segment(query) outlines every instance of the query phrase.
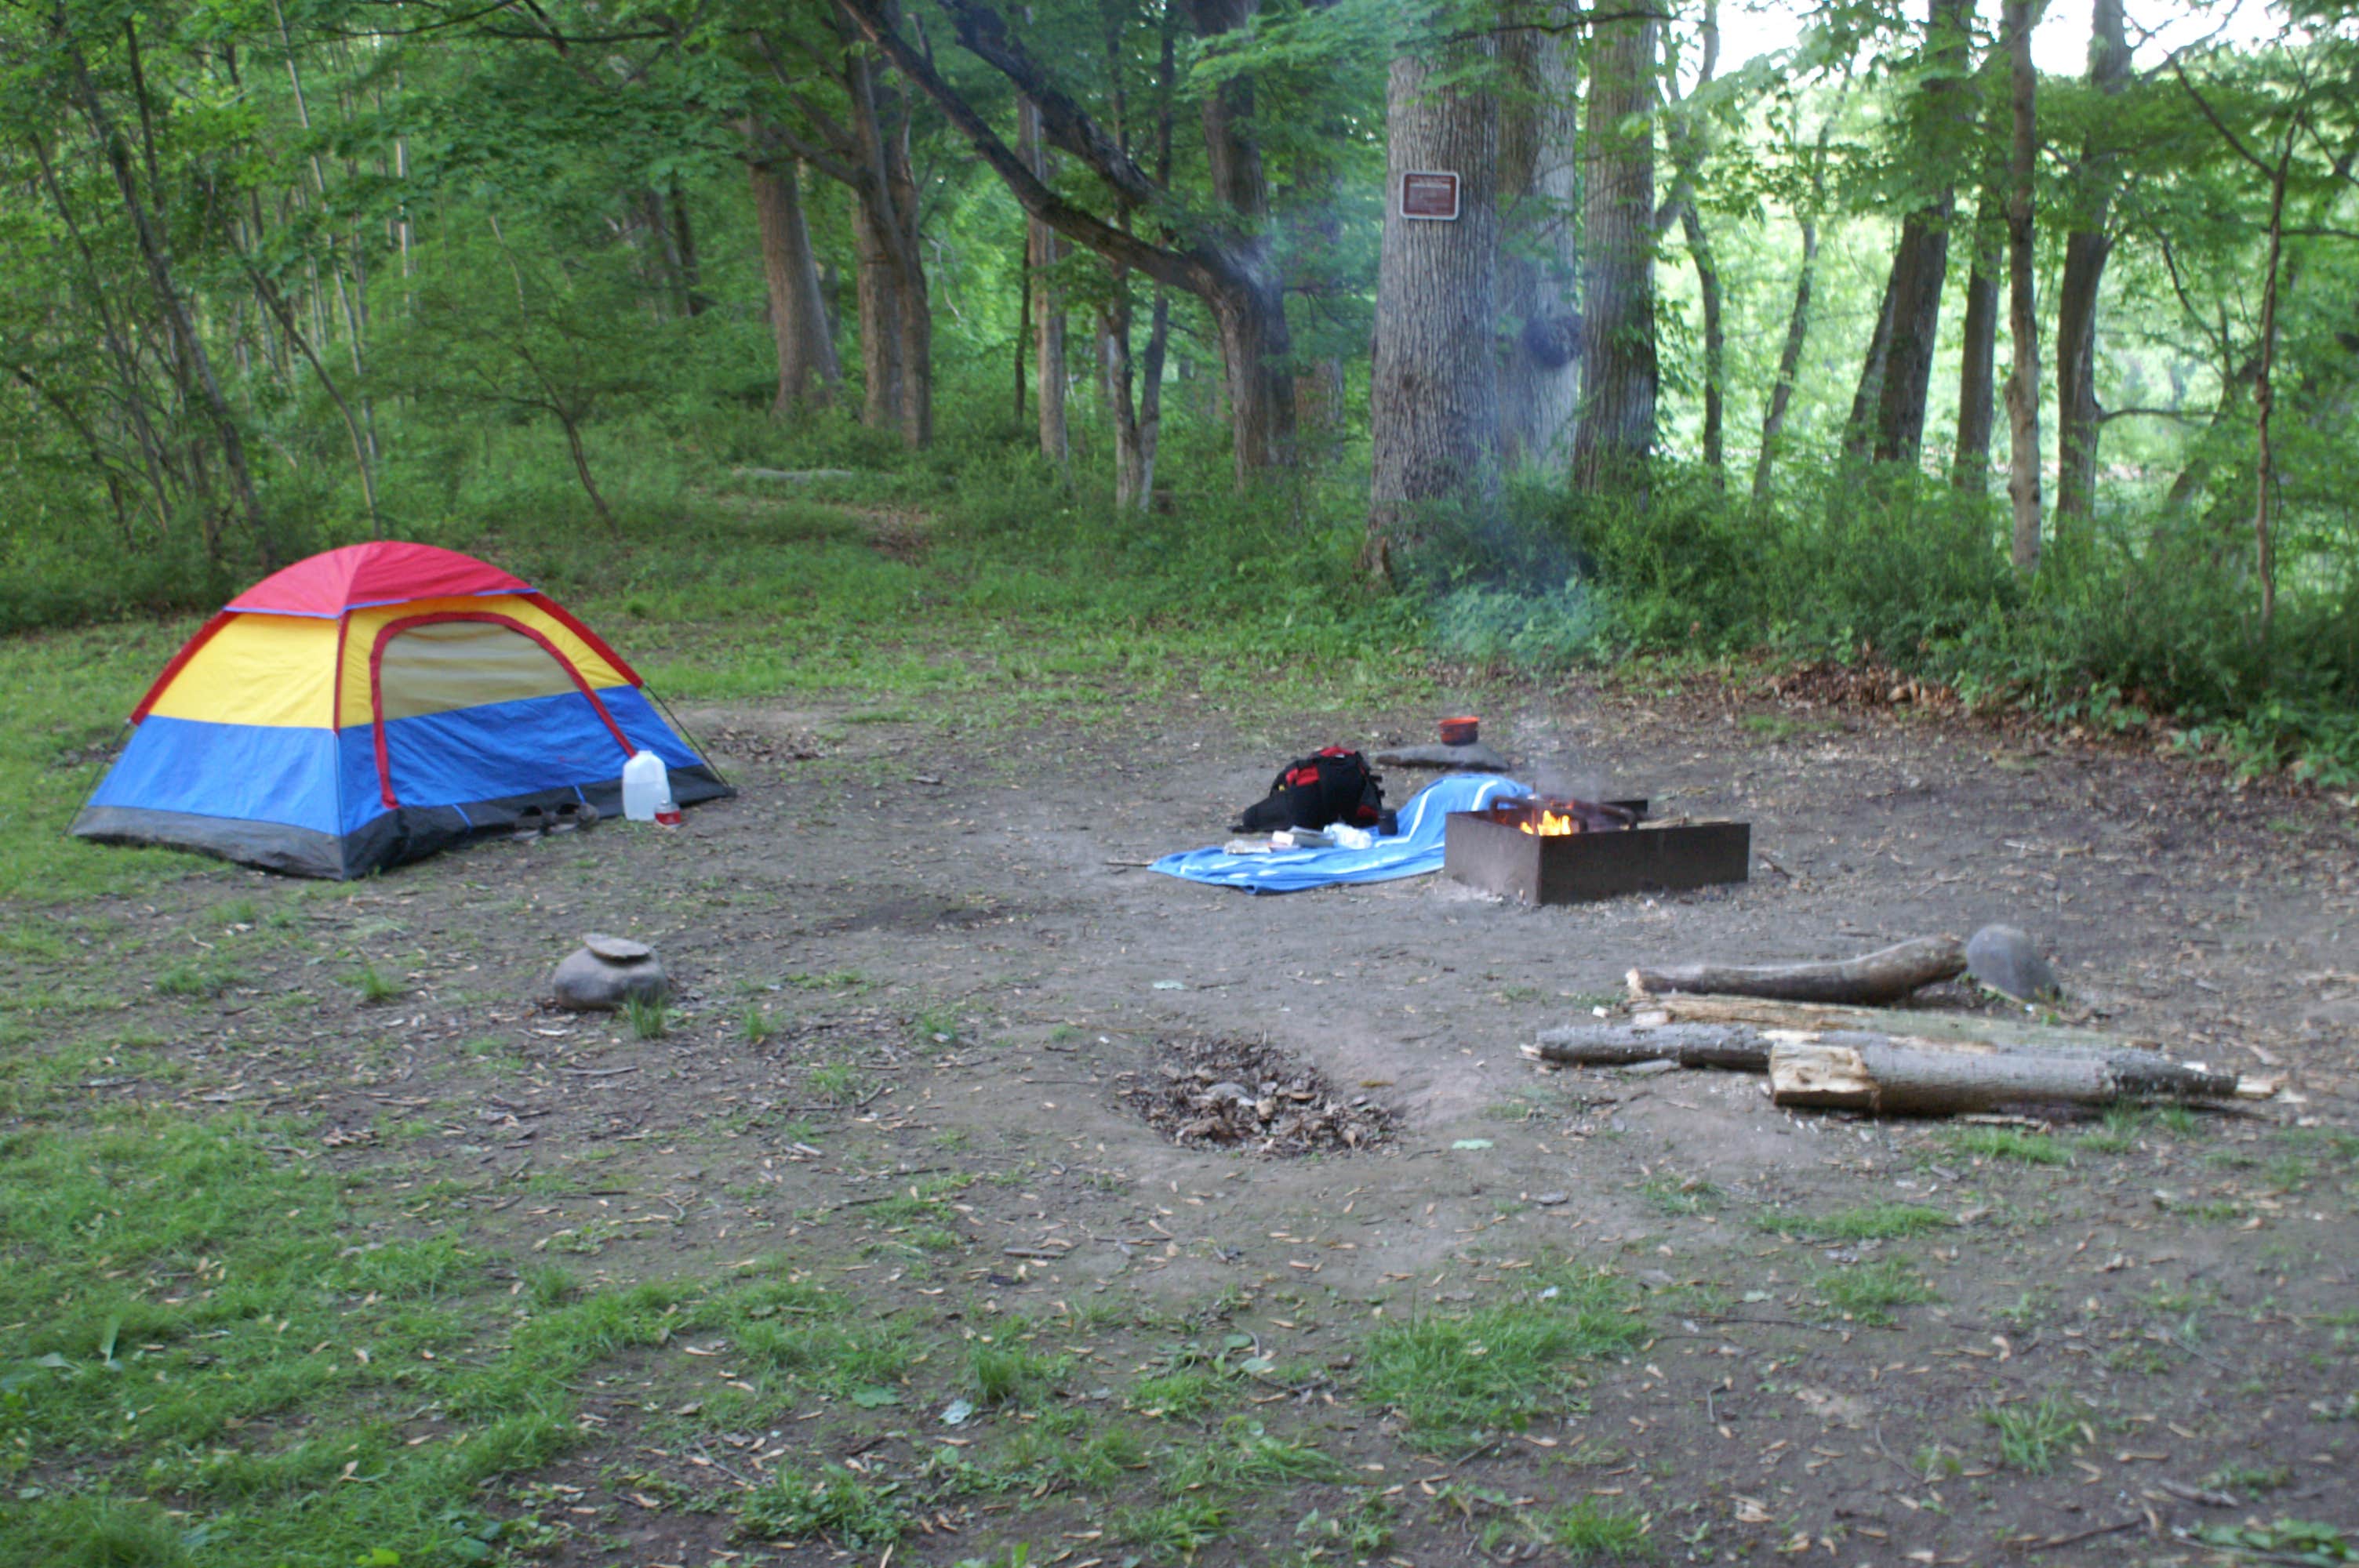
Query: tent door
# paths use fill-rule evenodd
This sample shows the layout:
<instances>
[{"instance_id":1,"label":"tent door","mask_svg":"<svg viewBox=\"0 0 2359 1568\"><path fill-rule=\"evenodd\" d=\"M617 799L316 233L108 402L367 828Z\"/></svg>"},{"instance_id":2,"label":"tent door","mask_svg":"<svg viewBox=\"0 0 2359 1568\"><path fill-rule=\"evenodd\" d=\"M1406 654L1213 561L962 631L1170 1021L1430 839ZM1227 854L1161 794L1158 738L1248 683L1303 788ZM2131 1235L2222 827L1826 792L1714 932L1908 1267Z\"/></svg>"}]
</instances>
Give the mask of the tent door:
<instances>
[{"instance_id":1,"label":"tent door","mask_svg":"<svg viewBox=\"0 0 2359 1568\"><path fill-rule=\"evenodd\" d=\"M606 708L576 670L540 633L510 618L486 612L450 611L396 620L382 628L371 654L371 691L376 765L383 803L389 809L404 804L445 805L529 793L559 777L601 776L635 750ZM425 730L400 721L439 718L443 721ZM500 708L497 705L528 701L531 708ZM397 790L397 759L405 783Z\"/></svg>"}]
</instances>

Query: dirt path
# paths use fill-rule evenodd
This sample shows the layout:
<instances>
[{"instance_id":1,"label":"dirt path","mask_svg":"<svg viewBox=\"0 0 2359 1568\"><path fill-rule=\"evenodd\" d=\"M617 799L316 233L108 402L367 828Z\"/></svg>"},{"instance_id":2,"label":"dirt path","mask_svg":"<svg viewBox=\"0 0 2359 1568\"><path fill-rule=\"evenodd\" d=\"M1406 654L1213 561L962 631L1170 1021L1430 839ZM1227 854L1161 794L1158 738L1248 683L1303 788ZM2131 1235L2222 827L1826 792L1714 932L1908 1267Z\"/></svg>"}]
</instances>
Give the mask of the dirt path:
<instances>
[{"instance_id":1,"label":"dirt path","mask_svg":"<svg viewBox=\"0 0 2359 1568\"><path fill-rule=\"evenodd\" d=\"M846 1459L922 1521L894 1562L1111 1563L1191 1549L1198 1560L1574 1561L1625 1550L1690 1562L1780 1552L1851 1563L2185 1560L2193 1526L2292 1517L2358 1529L2359 1133L2349 1026L2359 1007L2359 848L2315 809L2236 796L2147 758L2024 747L1960 723L1742 707L1703 691L1647 706L1583 690L1524 699L1485 730L1543 779L1755 823L1756 879L1744 887L1560 910L1510 908L1436 878L1270 899L1183 884L1127 863L1212 839L1288 753L1328 740L1423 739L1428 715L1244 724L1196 707L1169 725L972 733L740 707L686 713L745 787L680 829L489 846L347 889L297 890L227 870L92 914L164 951L245 895L298 911L283 941L242 934L241 982L217 1001L142 1000L175 1038L178 1081L130 1089L296 1117L328 1162L459 1184L449 1227L519 1266L560 1254L594 1281L705 1275L768 1253L944 1352L871 1401L810 1382L756 1404L742 1336L684 1336L590 1391L597 1437L534 1501L551 1562L688 1562L761 1549L734 1521L740 1487L778 1466ZM2250 1116L2127 1117L2055 1130L1869 1122L1782 1112L1734 1076L1535 1073L1518 1044L1609 1000L1633 961L1829 956L2000 918L2029 927L2056 951L2081 1012L2242 1071L2286 1071L2299 1097ZM1377 1148L1289 1159L1177 1146L1124 1098L1194 1048L1265 1047L1396 1119ZM1631 1326L1553 1358L1521 1418L1461 1444L1381 1385L1420 1355L1430 1388L1475 1373L1494 1347L1436 1330L1464 1318L1496 1337L1554 1309L1546 1279ZM686 988L664 1037L537 1011L530 1000L576 933L594 927L653 941ZM1039 1386L950 1426L951 1363L1008 1334L1032 1348ZM1141 1446L1095 1481L1016 1451L1120 1428ZM369 1007L324 976L360 956L398 970L403 996ZM1209 1400L1152 1402L1181 1373L1212 1378ZM1174 1476L1187 1454L1235 1462Z\"/></svg>"}]
</instances>

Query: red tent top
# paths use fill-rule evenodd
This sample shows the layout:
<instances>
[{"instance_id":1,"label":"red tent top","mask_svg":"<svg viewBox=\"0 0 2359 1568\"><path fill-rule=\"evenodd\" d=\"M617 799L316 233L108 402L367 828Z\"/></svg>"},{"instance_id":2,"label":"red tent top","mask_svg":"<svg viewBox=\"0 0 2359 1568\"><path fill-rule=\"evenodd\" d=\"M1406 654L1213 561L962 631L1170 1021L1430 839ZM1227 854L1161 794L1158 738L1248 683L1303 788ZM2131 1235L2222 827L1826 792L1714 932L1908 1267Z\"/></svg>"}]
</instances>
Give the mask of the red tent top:
<instances>
[{"instance_id":1,"label":"red tent top","mask_svg":"<svg viewBox=\"0 0 2359 1568\"><path fill-rule=\"evenodd\" d=\"M384 541L348 546L310 557L271 575L223 606L226 612L255 612L335 619L355 609L430 598L532 592L523 580L475 558L448 549L412 543Z\"/></svg>"}]
</instances>

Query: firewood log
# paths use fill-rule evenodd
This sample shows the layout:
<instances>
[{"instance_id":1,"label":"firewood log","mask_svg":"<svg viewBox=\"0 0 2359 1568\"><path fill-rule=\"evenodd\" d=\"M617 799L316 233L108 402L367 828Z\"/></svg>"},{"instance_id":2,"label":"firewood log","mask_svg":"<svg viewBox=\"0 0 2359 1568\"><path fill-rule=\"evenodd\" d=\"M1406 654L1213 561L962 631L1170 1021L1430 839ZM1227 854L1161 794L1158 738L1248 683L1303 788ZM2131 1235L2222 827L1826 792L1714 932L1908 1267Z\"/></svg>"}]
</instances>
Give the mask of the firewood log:
<instances>
[{"instance_id":1,"label":"firewood log","mask_svg":"<svg viewBox=\"0 0 2359 1568\"><path fill-rule=\"evenodd\" d=\"M1807 1002L1874 1003L1895 1001L1929 984L1955 978L1966 968L1965 945L1951 936L1912 939L1858 957L1839 961L1755 966L1696 964L1657 968L1636 967L1626 976L1632 995L1640 997L1667 992L1726 994Z\"/></svg>"},{"instance_id":2,"label":"firewood log","mask_svg":"<svg viewBox=\"0 0 2359 1568\"><path fill-rule=\"evenodd\" d=\"M1938 1044L1855 1034L1774 1042L1768 1057L1772 1098L1778 1105L1899 1114L1943 1114L1986 1110L2002 1105L2033 1103L2110 1104L2125 1098L2234 1099L2239 1091L2237 1076L2130 1050L2108 1054L1999 1050L1956 1044Z\"/></svg>"}]
</instances>

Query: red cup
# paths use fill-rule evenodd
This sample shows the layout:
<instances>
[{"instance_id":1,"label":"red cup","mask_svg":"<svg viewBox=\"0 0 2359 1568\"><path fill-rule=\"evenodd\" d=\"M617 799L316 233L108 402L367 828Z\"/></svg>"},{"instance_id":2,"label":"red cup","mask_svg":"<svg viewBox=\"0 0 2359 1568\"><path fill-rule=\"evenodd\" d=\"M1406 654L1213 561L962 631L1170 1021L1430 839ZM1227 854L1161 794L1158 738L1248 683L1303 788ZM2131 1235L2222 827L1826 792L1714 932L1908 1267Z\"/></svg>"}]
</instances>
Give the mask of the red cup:
<instances>
[{"instance_id":1,"label":"red cup","mask_svg":"<svg viewBox=\"0 0 2359 1568\"><path fill-rule=\"evenodd\" d=\"M1473 743L1478 738L1479 719L1473 717L1442 719L1440 722L1440 733L1442 743L1450 745L1465 745Z\"/></svg>"}]
</instances>

